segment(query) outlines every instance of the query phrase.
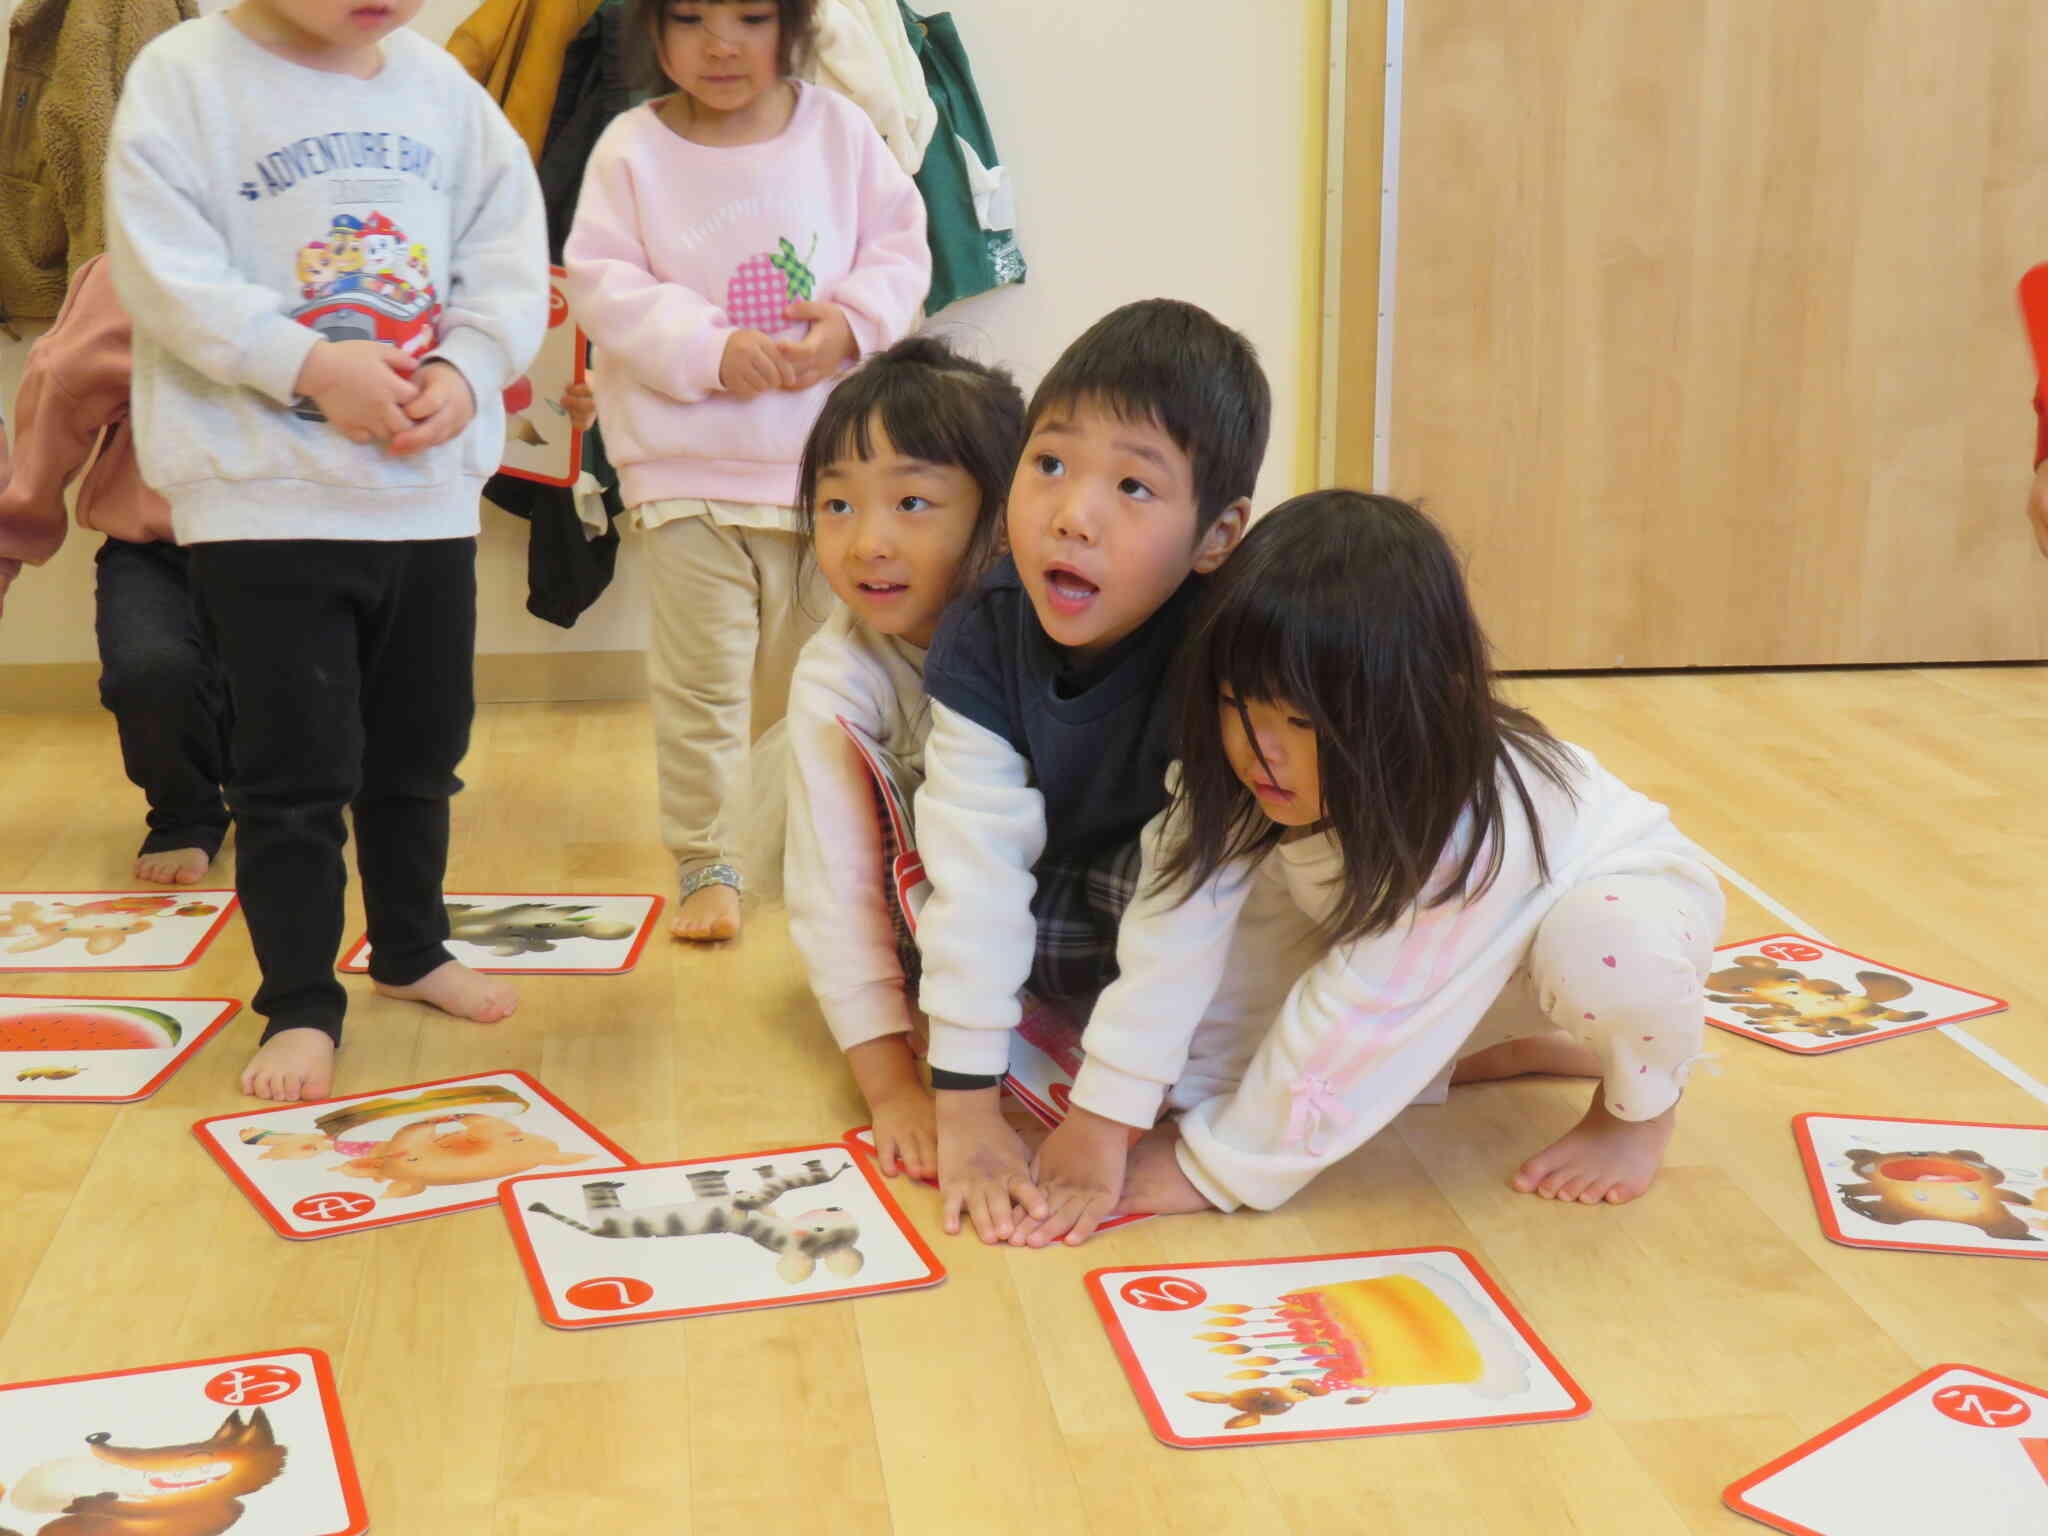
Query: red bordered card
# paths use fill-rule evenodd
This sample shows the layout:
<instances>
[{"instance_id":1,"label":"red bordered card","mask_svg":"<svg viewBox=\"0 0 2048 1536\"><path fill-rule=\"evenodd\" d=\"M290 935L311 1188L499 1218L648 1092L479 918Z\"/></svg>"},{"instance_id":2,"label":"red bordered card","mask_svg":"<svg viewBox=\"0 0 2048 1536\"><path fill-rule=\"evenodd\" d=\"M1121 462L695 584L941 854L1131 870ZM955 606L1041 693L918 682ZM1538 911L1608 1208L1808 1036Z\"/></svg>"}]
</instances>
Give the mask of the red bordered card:
<instances>
[{"instance_id":1,"label":"red bordered card","mask_svg":"<svg viewBox=\"0 0 2048 1536\"><path fill-rule=\"evenodd\" d=\"M1118 1267L1092 1271L1085 1282L1154 1435L1169 1446L1203 1448L1533 1423L1577 1418L1591 1403L1488 1275L1460 1250L1419 1248L1252 1261Z\"/></svg>"},{"instance_id":2,"label":"red bordered card","mask_svg":"<svg viewBox=\"0 0 2048 1536\"><path fill-rule=\"evenodd\" d=\"M220 889L182 889L174 893L114 891L0 892L0 972L123 971L176 970L191 966L210 945L236 907L234 892Z\"/></svg>"},{"instance_id":3,"label":"red bordered card","mask_svg":"<svg viewBox=\"0 0 2048 1536\"><path fill-rule=\"evenodd\" d=\"M505 434L502 473L541 483L563 487L574 485L582 472L583 436L574 430L561 400L569 385L585 381L588 340L574 322L565 288L565 271L551 266L549 323L539 352L526 372L504 392Z\"/></svg>"},{"instance_id":4,"label":"red bordered card","mask_svg":"<svg viewBox=\"0 0 2048 1536\"><path fill-rule=\"evenodd\" d=\"M316 1349L292 1349L0 1386L0 1526L21 1531L85 1529L85 1517L59 1518L73 1500L115 1499L90 1519L94 1531L234 1531L251 1535L358 1536L369 1526L328 1357Z\"/></svg>"},{"instance_id":5,"label":"red bordered card","mask_svg":"<svg viewBox=\"0 0 2048 1536\"><path fill-rule=\"evenodd\" d=\"M227 998L85 997L0 994L0 1102L130 1103L151 1096L241 1008L241 1002Z\"/></svg>"},{"instance_id":6,"label":"red bordered card","mask_svg":"<svg viewBox=\"0 0 2048 1536\"><path fill-rule=\"evenodd\" d=\"M1831 1240L1851 1247L2048 1259L2048 1126L1805 1113L1793 1118L1794 1132L1823 1230Z\"/></svg>"},{"instance_id":7,"label":"red bordered card","mask_svg":"<svg viewBox=\"0 0 2048 1536\"><path fill-rule=\"evenodd\" d=\"M503 1208L544 1321L557 1328L576 1329L858 1297L930 1286L943 1279L945 1270L897 1205L866 1155L841 1142L636 1167L594 1177L568 1173L513 1180L500 1193Z\"/></svg>"},{"instance_id":8,"label":"red bordered card","mask_svg":"<svg viewBox=\"0 0 2048 1536\"><path fill-rule=\"evenodd\" d=\"M621 974L633 969L658 919L664 899L650 894L446 893L444 900L450 921L449 953L476 971L501 974ZM338 968L349 975L367 973L368 940L366 935L349 948Z\"/></svg>"},{"instance_id":9,"label":"red bordered card","mask_svg":"<svg viewBox=\"0 0 2048 1536\"><path fill-rule=\"evenodd\" d=\"M2008 1006L2005 1000L1935 980L1804 935L1783 933L1716 947L1716 969L1709 975L1707 1022L1729 1032L1798 1054L1822 1054L1894 1038L2000 1011Z\"/></svg>"},{"instance_id":10,"label":"red bordered card","mask_svg":"<svg viewBox=\"0 0 2048 1536\"><path fill-rule=\"evenodd\" d=\"M534 1079L520 1071L503 1071L405 1085L347 1097L203 1119L193 1126L194 1133L281 1237L315 1239L488 1206L505 1180L543 1167L571 1166L584 1175L631 1164L628 1154Z\"/></svg>"},{"instance_id":11,"label":"red bordered card","mask_svg":"<svg viewBox=\"0 0 2048 1536\"><path fill-rule=\"evenodd\" d=\"M2048 1527L2048 1392L1988 1371L1958 1363L1933 1367L1855 1414L1725 1489L1724 1500L1731 1509L1793 1536L2037 1536Z\"/></svg>"}]
</instances>

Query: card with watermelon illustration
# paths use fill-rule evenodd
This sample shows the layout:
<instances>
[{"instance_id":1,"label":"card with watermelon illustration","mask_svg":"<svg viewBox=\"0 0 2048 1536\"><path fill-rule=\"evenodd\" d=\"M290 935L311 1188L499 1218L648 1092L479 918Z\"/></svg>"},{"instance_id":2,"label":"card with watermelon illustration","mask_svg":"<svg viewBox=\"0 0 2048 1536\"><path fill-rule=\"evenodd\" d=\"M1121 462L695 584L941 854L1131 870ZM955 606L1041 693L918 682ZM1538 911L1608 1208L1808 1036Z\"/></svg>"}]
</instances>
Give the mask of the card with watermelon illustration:
<instances>
[{"instance_id":1,"label":"card with watermelon illustration","mask_svg":"<svg viewBox=\"0 0 2048 1536\"><path fill-rule=\"evenodd\" d=\"M581 1172L518 1178L505 1185L500 1199L544 1321L557 1328L577 1329L857 1297L935 1285L945 1270L901 1211L867 1157L840 1142L729 1156L644 1166L593 1176Z\"/></svg>"},{"instance_id":2,"label":"card with watermelon illustration","mask_svg":"<svg viewBox=\"0 0 2048 1536\"><path fill-rule=\"evenodd\" d=\"M1847 1246L2048 1259L2048 1126L1810 1114L1794 1117L1794 1130L1823 1229L1831 1240Z\"/></svg>"},{"instance_id":3,"label":"card with watermelon illustration","mask_svg":"<svg viewBox=\"0 0 2048 1536\"><path fill-rule=\"evenodd\" d=\"M1591 1403L1491 1279L1461 1250L1422 1248L1250 1261L1098 1269L1085 1277L1090 1293L1155 1436L1170 1446L1202 1448L1544 1422L1584 1416Z\"/></svg>"},{"instance_id":4,"label":"card with watermelon illustration","mask_svg":"<svg viewBox=\"0 0 2048 1536\"><path fill-rule=\"evenodd\" d=\"M654 895L447 893L444 898L451 934L447 947L453 956L476 971L505 974L621 974L633 969L654 927L664 899ZM365 935L346 952L338 968L346 974L367 973L369 942Z\"/></svg>"},{"instance_id":5,"label":"card with watermelon illustration","mask_svg":"<svg viewBox=\"0 0 2048 1536\"><path fill-rule=\"evenodd\" d=\"M1716 947L1717 967L1707 978L1708 1024L1795 1054L1822 1054L1888 1039L2001 1011L2008 1005L2002 999L1931 979L1803 935L1786 933Z\"/></svg>"},{"instance_id":6,"label":"card with watermelon illustration","mask_svg":"<svg viewBox=\"0 0 2048 1536\"><path fill-rule=\"evenodd\" d=\"M198 999L50 997L0 993L0 1102L129 1102L149 1097L241 1008L239 1001L223 998Z\"/></svg>"},{"instance_id":7,"label":"card with watermelon illustration","mask_svg":"<svg viewBox=\"0 0 2048 1536\"><path fill-rule=\"evenodd\" d=\"M0 972L127 971L182 969L195 962L226 923L237 901L232 891L192 889L172 893L114 892L0 892Z\"/></svg>"},{"instance_id":8,"label":"card with watermelon illustration","mask_svg":"<svg viewBox=\"0 0 2048 1536\"><path fill-rule=\"evenodd\" d=\"M195 1123L195 1135L281 1237L313 1239L488 1206L505 1180L541 1168L572 1167L587 1175L631 1164L628 1154L526 1073L508 1071L420 1083L337 1099L213 1117Z\"/></svg>"},{"instance_id":9,"label":"card with watermelon illustration","mask_svg":"<svg viewBox=\"0 0 2048 1536\"><path fill-rule=\"evenodd\" d=\"M582 473L583 443L581 434L575 431L561 399L570 385L585 381L588 350L587 339L575 323L565 291L565 271L551 266L549 323L539 352L525 374L504 392L505 439L501 472L548 485L572 486Z\"/></svg>"},{"instance_id":10,"label":"card with watermelon illustration","mask_svg":"<svg viewBox=\"0 0 2048 1536\"><path fill-rule=\"evenodd\" d=\"M233 1530L236 1536L359 1536L369 1525L328 1356L315 1349L292 1349L0 1386L0 1528L27 1536L117 1536L124 1532L195 1536Z\"/></svg>"},{"instance_id":11,"label":"card with watermelon illustration","mask_svg":"<svg viewBox=\"0 0 2048 1536\"><path fill-rule=\"evenodd\" d=\"M1794 1536L1926 1536L1936 1532L1988 1536L2037 1536L2048 1527L2048 1392L1968 1364L1940 1364L1931 1368L1845 1420L1727 1488L1723 1500L1738 1513Z\"/></svg>"}]
</instances>

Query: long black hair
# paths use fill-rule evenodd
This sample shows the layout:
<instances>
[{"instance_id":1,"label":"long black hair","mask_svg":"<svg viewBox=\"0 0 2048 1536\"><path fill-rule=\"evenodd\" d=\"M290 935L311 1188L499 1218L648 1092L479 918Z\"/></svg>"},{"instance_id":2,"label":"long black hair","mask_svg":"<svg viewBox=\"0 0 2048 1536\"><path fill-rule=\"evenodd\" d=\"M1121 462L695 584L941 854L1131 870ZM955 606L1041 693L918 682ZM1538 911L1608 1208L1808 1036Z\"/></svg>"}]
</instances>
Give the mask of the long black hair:
<instances>
[{"instance_id":1,"label":"long black hair","mask_svg":"<svg viewBox=\"0 0 2048 1536\"><path fill-rule=\"evenodd\" d=\"M627 0L619 35L623 70L635 100L677 89L665 73L660 60L657 39L669 8L681 0ZM777 72L785 78L793 76L808 58L816 37L818 0L687 0L694 5L773 5L777 12L779 27Z\"/></svg>"},{"instance_id":2,"label":"long black hair","mask_svg":"<svg viewBox=\"0 0 2048 1536\"><path fill-rule=\"evenodd\" d=\"M1470 604L1458 558L1441 530L1416 507L1391 497L1338 489L1297 496L1260 518L1213 579L1180 660L1176 679L1181 780L1173 803L1182 836L1158 876L1161 890L1184 881L1189 895L1228 863L1267 852L1287 830L1267 817L1225 756L1221 729L1226 693L1238 703L1283 701L1314 724L1325 825L1342 851L1341 889L1322 930L1331 945L1390 929L1410 907L1482 894L1499 872L1506 827L1503 789L1517 797L1529 821L1539 868L1549 874L1523 764L1570 793L1571 756L1536 719L1494 696L1487 644ZM1469 840L1454 869L1436 878L1469 809Z\"/></svg>"}]
</instances>

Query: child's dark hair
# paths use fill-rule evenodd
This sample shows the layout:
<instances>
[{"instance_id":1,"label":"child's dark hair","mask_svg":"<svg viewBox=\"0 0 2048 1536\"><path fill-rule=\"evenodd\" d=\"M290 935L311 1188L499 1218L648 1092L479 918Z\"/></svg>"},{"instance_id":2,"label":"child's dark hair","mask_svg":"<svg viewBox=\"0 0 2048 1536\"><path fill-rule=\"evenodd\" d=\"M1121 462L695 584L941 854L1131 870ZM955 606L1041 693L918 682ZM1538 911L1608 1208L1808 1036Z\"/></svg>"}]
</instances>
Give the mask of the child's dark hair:
<instances>
[{"instance_id":1,"label":"child's dark hair","mask_svg":"<svg viewBox=\"0 0 2048 1536\"><path fill-rule=\"evenodd\" d=\"M832 389L803 446L799 469L798 503L805 535L813 533L818 479L833 462L874 456L873 427L876 423L902 456L963 469L974 481L981 497L976 527L960 567L957 591L965 591L995 559L1002 541L1007 497L1024 442L1024 398L1006 370L964 357L939 337L911 336L866 360Z\"/></svg>"},{"instance_id":2,"label":"child's dark hair","mask_svg":"<svg viewBox=\"0 0 2048 1536\"><path fill-rule=\"evenodd\" d=\"M775 8L779 25L777 72L787 79L808 59L815 39L818 0L626 0L620 33L620 48L628 87L635 99L665 94L676 88L662 69L656 41L661 24L671 8L686 4L693 7L735 5Z\"/></svg>"},{"instance_id":3,"label":"child's dark hair","mask_svg":"<svg viewBox=\"0 0 2048 1536\"><path fill-rule=\"evenodd\" d=\"M1191 461L1197 496L1196 534L1204 533L1233 501L1251 496L1267 446L1271 411L1269 386L1250 341L1195 305L1166 298L1125 304L1094 324L1064 351L1035 391L1026 415L1027 437L1048 413L1093 404L1126 421L1155 423Z\"/></svg>"},{"instance_id":4,"label":"child's dark hair","mask_svg":"<svg viewBox=\"0 0 2048 1536\"><path fill-rule=\"evenodd\" d=\"M1159 888L1184 880L1190 893L1230 862L1264 853L1287 831L1266 817L1225 756L1220 727L1227 693L1251 737L1244 703L1284 701L1314 725L1325 826L1341 846L1343 874L1322 934L1333 945L1387 930L1413 905L1481 895L1499 872L1506 829L1504 782L1529 816L1539 870L1549 873L1524 765L1571 793L1569 753L1536 719L1494 697L1486 640L1472 610L1457 556L1441 530L1416 507L1391 497L1334 489L1294 497L1259 520L1213 580L1182 653L1176 681L1182 780L1173 802L1185 836L1164 863ZM1441 870L1469 808L1468 843L1453 870Z\"/></svg>"}]
</instances>

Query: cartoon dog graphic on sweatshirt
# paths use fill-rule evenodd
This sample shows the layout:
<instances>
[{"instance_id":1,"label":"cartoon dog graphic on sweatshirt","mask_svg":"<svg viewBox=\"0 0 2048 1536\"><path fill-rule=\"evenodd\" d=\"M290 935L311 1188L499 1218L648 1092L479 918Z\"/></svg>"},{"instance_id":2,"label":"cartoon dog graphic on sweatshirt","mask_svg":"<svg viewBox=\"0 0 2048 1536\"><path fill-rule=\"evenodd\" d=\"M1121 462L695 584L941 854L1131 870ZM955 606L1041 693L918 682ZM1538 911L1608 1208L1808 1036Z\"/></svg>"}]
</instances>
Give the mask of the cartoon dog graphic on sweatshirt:
<instances>
[{"instance_id":1,"label":"cartoon dog graphic on sweatshirt","mask_svg":"<svg viewBox=\"0 0 2048 1536\"><path fill-rule=\"evenodd\" d=\"M1761 955L1741 955L1733 966L1712 972L1706 979L1711 1001L1731 1006L1750 1020L1750 1027L1764 1033L1803 1033L1820 1038L1854 1036L1876 1032L1886 1024L1914 1022L1927 1016L1923 1011L1900 1011L1884 1006L1914 990L1912 982L1900 976L1876 971L1857 971L1856 976L1864 991L1859 995L1827 978L1813 978Z\"/></svg>"},{"instance_id":2,"label":"cartoon dog graphic on sweatshirt","mask_svg":"<svg viewBox=\"0 0 2048 1536\"><path fill-rule=\"evenodd\" d=\"M1859 1182L1837 1185L1842 1206L1858 1215L1890 1226L1916 1220L1956 1222L1979 1228L1988 1236L2027 1242L2041 1242L2014 1206L2027 1207L2030 1199L2005 1186L2006 1174L1973 1150L1885 1152L1852 1147L1846 1155Z\"/></svg>"},{"instance_id":3,"label":"cartoon dog graphic on sweatshirt","mask_svg":"<svg viewBox=\"0 0 2048 1536\"><path fill-rule=\"evenodd\" d=\"M256 1407L245 1422L241 1412L231 1413L211 1438L187 1444L148 1448L115 1446L105 1431L86 1436L91 1455L33 1467L9 1492L9 1500L22 1511L60 1515L39 1528L38 1536L218 1536L235 1525L245 1511L240 1499L269 1485L283 1470L287 1452L276 1440L265 1412Z\"/></svg>"}]
</instances>

